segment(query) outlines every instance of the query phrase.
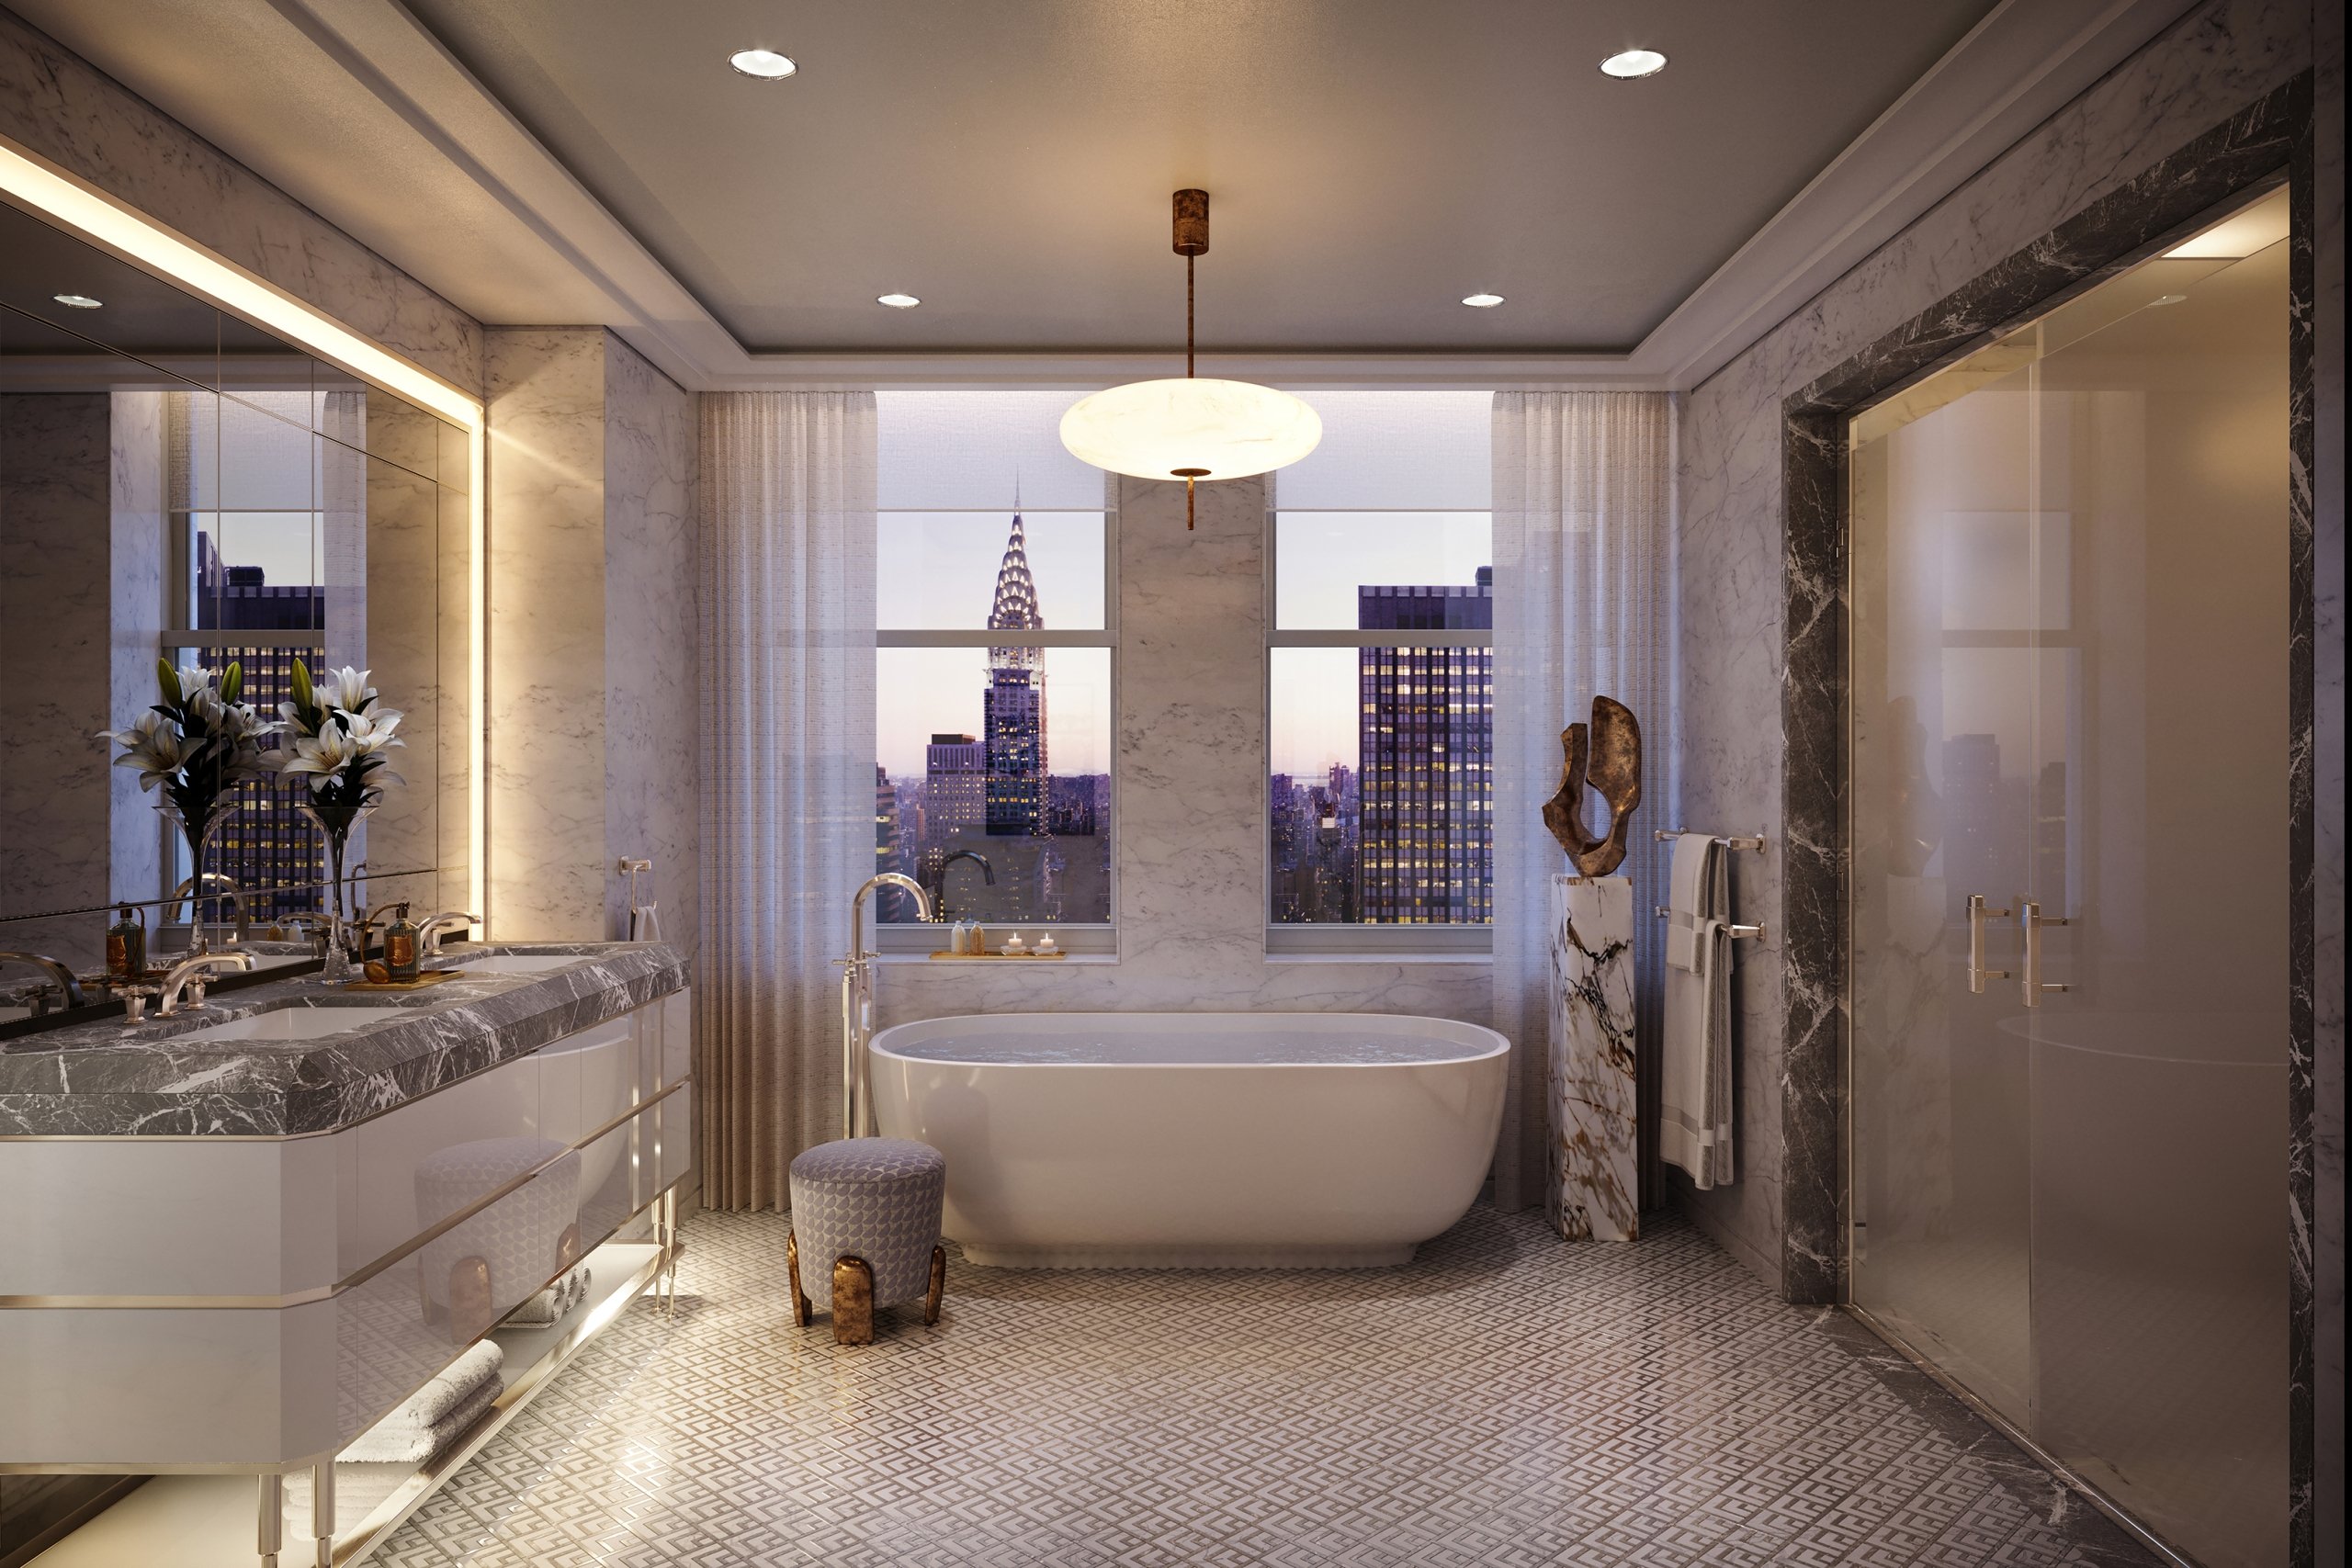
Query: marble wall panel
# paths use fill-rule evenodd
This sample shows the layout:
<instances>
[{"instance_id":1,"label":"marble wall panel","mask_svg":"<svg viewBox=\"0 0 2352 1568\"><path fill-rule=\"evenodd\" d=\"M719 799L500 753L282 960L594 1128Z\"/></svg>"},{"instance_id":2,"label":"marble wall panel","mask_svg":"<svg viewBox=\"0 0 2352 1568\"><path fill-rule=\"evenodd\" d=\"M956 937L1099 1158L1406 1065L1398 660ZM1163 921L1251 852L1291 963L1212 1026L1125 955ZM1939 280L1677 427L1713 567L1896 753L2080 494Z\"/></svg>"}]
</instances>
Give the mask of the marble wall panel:
<instances>
[{"instance_id":1,"label":"marble wall panel","mask_svg":"<svg viewBox=\"0 0 2352 1568\"><path fill-rule=\"evenodd\" d=\"M497 329L488 341L490 564L490 889L495 931L512 940L594 940L607 935L605 864L605 333L600 329Z\"/></svg>"},{"instance_id":2,"label":"marble wall panel","mask_svg":"<svg viewBox=\"0 0 2352 1568\"><path fill-rule=\"evenodd\" d=\"M1768 940L1740 944L1739 1182L1702 1194L1678 1184L1679 1199L1709 1232L1788 1292L1805 1299L1835 1294L1842 1249L1837 1089L1842 1076L1842 997L1837 974L1792 968L1789 943L1837 917L1833 860L1821 857L1815 821L1786 799L1787 778L1836 779L1843 729L1787 731L1781 709L1793 648L1842 671L1841 561L1814 553L1792 563L1782 514L1792 499L1782 462L1783 401L1867 346L1911 323L1905 347L1953 353L1983 329L1939 318L1936 303L2031 248L2048 231L2129 186L2160 161L2287 82L2310 62L2312 15L2307 0L2208 0L1685 398L1681 423L1682 529L1678 567L1683 728L1681 818L1729 829L1762 820L1776 840L1765 857L1736 857L1735 907L1767 919ZM2018 310L2056 287L2023 265L2008 278Z\"/></svg>"},{"instance_id":3,"label":"marble wall panel","mask_svg":"<svg viewBox=\"0 0 2352 1568\"><path fill-rule=\"evenodd\" d=\"M698 838L696 704L695 412L693 399L603 328L496 329L490 334L491 896L497 931L508 938L588 940L625 935L626 886L614 867L622 855L652 858L665 937L691 955L696 918L695 848Z\"/></svg>"},{"instance_id":4,"label":"marble wall panel","mask_svg":"<svg viewBox=\"0 0 2352 1568\"><path fill-rule=\"evenodd\" d=\"M2312 1561L2339 1562L2346 1558L2344 1303L2345 1175L2344 717L2345 459L2345 7L2321 0L2315 6L2313 168L2311 194L2313 289L2312 446L2313 712L2312 977L2313 1390Z\"/></svg>"},{"instance_id":5,"label":"marble wall panel","mask_svg":"<svg viewBox=\"0 0 2352 1568\"><path fill-rule=\"evenodd\" d=\"M695 400L626 344L607 335L605 382L605 609L607 649L605 839L611 855L650 858L663 935L692 964L696 946L699 752L696 702L699 657L695 487L698 449ZM626 935L626 884L616 877L607 889L606 918L613 935Z\"/></svg>"},{"instance_id":6,"label":"marble wall panel","mask_svg":"<svg viewBox=\"0 0 2352 1568\"><path fill-rule=\"evenodd\" d=\"M1483 963L1304 961L1269 958L1264 950L1265 713L1263 640L1264 485L1255 479L1202 486L1195 531L1186 533L1181 486L1124 479L1119 496L1120 635L1114 768L1119 961L1023 965L886 961L877 982L877 1007L884 1024L979 1011L1168 1010L1365 1011L1427 1014L1486 1024L1490 1012L1490 967Z\"/></svg>"},{"instance_id":7,"label":"marble wall panel","mask_svg":"<svg viewBox=\"0 0 2352 1568\"><path fill-rule=\"evenodd\" d=\"M465 671L442 668L440 613L441 493L433 479L438 421L409 405L389 398L370 397L364 411L370 450L398 454L414 466L334 450L333 470L361 469L364 561L365 659L386 702L403 712L401 733L407 743L391 764L406 784L387 788L385 802L367 824L367 852L371 870L379 872L434 866L441 855L441 704L452 695L462 704ZM351 660L338 629L330 589L327 652L335 664ZM328 520L331 541L336 520L331 511ZM447 542L462 554L462 538Z\"/></svg>"},{"instance_id":8,"label":"marble wall panel","mask_svg":"<svg viewBox=\"0 0 2352 1568\"><path fill-rule=\"evenodd\" d=\"M379 343L467 389L482 387L482 328L469 316L180 124L5 9L0 9L0 136L6 136Z\"/></svg>"},{"instance_id":9,"label":"marble wall panel","mask_svg":"<svg viewBox=\"0 0 2352 1568\"><path fill-rule=\"evenodd\" d=\"M157 648L171 619L166 600L168 478L166 435L166 394L157 390L129 390L111 393L110 564L111 599L108 712L119 725L155 701ZM153 897L163 878L164 840L151 794L141 789L136 771L109 766L108 897Z\"/></svg>"},{"instance_id":10,"label":"marble wall panel","mask_svg":"<svg viewBox=\"0 0 2352 1568\"><path fill-rule=\"evenodd\" d=\"M0 769L0 916L96 905L107 897L110 746L93 732L111 727L110 400L107 393L0 395L0 475L6 485L0 513L0 734L7 737L7 764ZM37 952L80 964L96 955L85 921L37 921L0 924L0 948ZM9 987L37 976L11 965L0 980Z\"/></svg>"}]
</instances>

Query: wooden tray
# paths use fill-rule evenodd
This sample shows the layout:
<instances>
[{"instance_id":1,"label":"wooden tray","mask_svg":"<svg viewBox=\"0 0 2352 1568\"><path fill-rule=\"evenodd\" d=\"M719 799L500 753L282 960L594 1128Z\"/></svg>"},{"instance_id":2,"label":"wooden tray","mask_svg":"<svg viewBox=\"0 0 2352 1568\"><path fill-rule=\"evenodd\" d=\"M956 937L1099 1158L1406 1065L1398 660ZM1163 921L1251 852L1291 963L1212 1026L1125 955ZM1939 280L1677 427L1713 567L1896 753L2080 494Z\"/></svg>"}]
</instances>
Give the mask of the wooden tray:
<instances>
[{"instance_id":1,"label":"wooden tray","mask_svg":"<svg viewBox=\"0 0 2352 1568\"><path fill-rule=\"evenodd\" d=\"M380 982L364 979L347 983L338 988L345 992L412 991L461 976L465 973L460 968L423 971L413 982Z\"/></svg>"},{"instance_id":2,"label":"wooden tray","mask_svg":"<svg viewBox=\"0 0 2352 1568\"><path fill-rule=\"evenodd\" d=\"M932 960L950 960L1004 959L1016 961L1059 960L1068 956L1067 952L1057 951L1050 953L959 953L943 951L930 953Z\"/></svg>"}]
</instances>

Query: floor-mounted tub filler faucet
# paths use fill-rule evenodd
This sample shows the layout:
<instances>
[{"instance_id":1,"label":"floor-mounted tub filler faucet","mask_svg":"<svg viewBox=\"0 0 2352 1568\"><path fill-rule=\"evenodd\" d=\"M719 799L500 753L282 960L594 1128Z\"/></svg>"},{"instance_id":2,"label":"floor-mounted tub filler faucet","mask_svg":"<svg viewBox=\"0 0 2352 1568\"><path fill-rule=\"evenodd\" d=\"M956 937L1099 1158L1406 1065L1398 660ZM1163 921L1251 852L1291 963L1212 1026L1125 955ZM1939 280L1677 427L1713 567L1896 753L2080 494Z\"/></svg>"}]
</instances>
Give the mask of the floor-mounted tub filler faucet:
<instances>
[{"instance_id":1,"label":"floor-mounted tub filler faucet","mask_svg":"<svg viewBox=\"0 0 2352 1568\"><path fill-rule=\"evenodd\" d=\"M937 919L944 924L950 919L947 894L947 879L950 869L958 862L968 860L978 864L987 886L994 886L995 881L991 864L986 856L976 851L966 849L948 854L942 862L934 877L933 897Z\"/></svg>"},{"instance_id":2,"label":"floor-mounted tub filler faucet","mask_svg":"<svg viewBox=\"0 0 2352 1568\"><path fill-rule=\"evenodd\" d=\"M163 978L157 1010L158 1018L173 1017L182 1010L205 1007L204 992L209 978L214 974L232 970L248 972L255 966L253 955L243 952L216 952L189 954L172 966ZM183 1004L183 994L192 987L195 1000Z\"/></svg>"},{"instance_id":3,"label":"floor-mounted tub filler faucet","mask_svg":"<svg viewBox=\"0 0 2352 1568\"><path fill-rule=\"evenodd\" d=\"M851 913L852 942L845 960L842 988L844 1138L857 1137L864 1102L859 1091L867 1044L872 1033L872 960L880 955L865 946L865 908L873 894L886 886L901 888L914 898L918 920L931 919L931 900L923 888L914 879L899 873L883 873L867 879L854 896Z\"/></svg>"}]
</instances>

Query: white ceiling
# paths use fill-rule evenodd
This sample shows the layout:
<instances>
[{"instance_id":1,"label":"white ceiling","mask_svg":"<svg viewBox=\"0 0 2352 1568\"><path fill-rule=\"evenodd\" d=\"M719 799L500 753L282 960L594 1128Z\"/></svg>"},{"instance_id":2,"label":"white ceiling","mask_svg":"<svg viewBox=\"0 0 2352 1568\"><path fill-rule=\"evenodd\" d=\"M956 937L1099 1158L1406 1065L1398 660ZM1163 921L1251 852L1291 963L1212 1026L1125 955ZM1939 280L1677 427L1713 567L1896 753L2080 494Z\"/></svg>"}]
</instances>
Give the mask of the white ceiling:
<instances>
[{"instance_id":1,"label":"white ceiling","mask_svg":"<svg viewBox=\"0 0 2352 1568\"><path fill-rule=\"evenodd\" d=\"M488 322L606 321L689 385L782 384L896 365L917 380L988 362L999 378L1086 380L1115 362L1182 344L1182 265L1168 249L1168 192L1187 184L1213 192L1212 249L1200 269L1203 345L1328 380L1374 362L1445 362L1483 385L1525 374L1688 385L2184 9L2171 0L884 0L781 6L771 0L6 0L15 10ZM1638 42L1672 57L1660 77L1618 84L1594 69L1601 55ZM801 73L771 85L731 73L725 54L753 43L793 54ZM1475 288L1510 297L1490 312L1457 304ZM923 297L911 312L875 305L885 288Z\"/></svg>"}]
</instances>

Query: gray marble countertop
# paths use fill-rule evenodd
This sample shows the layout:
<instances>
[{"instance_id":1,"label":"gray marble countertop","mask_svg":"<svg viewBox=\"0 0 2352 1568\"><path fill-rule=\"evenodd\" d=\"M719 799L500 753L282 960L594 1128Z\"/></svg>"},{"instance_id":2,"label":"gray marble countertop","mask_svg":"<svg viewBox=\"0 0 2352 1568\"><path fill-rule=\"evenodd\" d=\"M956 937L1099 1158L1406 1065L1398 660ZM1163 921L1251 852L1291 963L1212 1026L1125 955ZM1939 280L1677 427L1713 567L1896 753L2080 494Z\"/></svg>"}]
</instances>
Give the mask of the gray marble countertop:
<instances>
[{"instance_id":1,"label":"gray marble countertop","mask_svg":"<svg viewBox=\"0 0 2352 1568\"><path fill-rule=\"evenodd\" d=\"M286 1136L328 1132L350 1125L685 987L689 980L678 953L662 943L501 943L448 949L435 966L466 968L468 960L503 953L575 956L579 962L547 970L469 975L416 993L346 993L303 976L214 997L203 1011L129 1025L118 1018L0 1041L0 1135ZM181 1041L181 1037L228 1021L291 1006L349 1010L351 1029L312 1040Z\"/></svg>"}]
</instances>

